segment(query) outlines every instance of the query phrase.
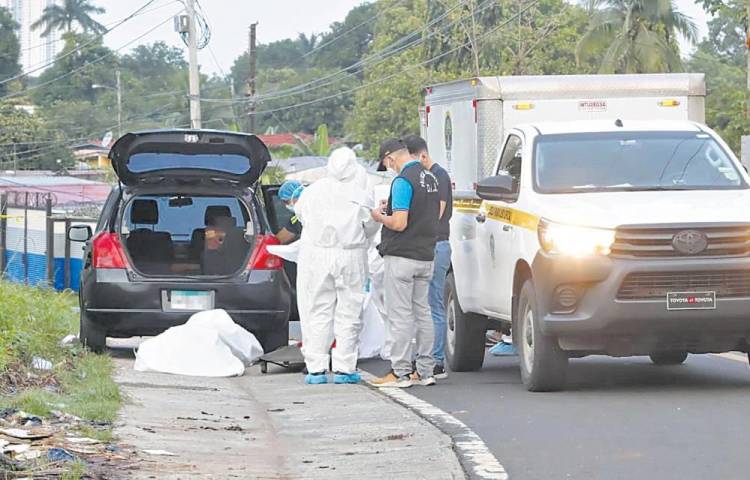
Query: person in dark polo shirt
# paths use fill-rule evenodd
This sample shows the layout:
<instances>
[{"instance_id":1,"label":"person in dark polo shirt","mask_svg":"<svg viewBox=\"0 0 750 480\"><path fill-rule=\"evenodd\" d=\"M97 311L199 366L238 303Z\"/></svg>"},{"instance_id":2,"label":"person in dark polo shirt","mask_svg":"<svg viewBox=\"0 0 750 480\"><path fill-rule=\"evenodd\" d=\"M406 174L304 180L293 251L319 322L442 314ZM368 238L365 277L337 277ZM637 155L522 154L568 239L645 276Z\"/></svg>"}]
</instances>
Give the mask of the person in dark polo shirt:
<instances>
[{"instance_id":1,"label":"person in dark polo shirt","mask_svg":"<svg viewBox=\"0 0 750 480\"><path fill-rule=\"evenodd\" d=\"M412 157L418 159L424 168L430 171L437 179L440 204L440 219L437 231L437 242L435 248L434 269L429 289L429 301L435 332L433 355L435 361L434 374L436 379L448 378L444 367L445 361L446 315L444 300L445 284L451 261L451 248L449 240L450 232L450 220L452 216L453 203L452 192L452 181L446 170L440 165L432 160L425 140L418 135L410 135L403 139Z\"/></svg>"},{"instance_id":2,"label":"person in dark polo shirt","mask_svg":"<svg viewBox=\"0 0 750 480\"><path fill-rule=\"evenodd\" d=\"M383 225L381 243L377 249L384 258L385 270L384 274L386 322L392 344L390 360L392 369L390 373L372 382L376 387L411 387L415 381L422 385L435 385L433 357L434 327L428 300L429 287L433 274L433 263L440 212L438 182L434 175L409 154L408 148L402 140L389 139L380 146L380 163L398 173L392 184L388 202L372 210L372 218ZM412 380L412 341L416 333L416 374Z\"/></svg>"}]
</instances>

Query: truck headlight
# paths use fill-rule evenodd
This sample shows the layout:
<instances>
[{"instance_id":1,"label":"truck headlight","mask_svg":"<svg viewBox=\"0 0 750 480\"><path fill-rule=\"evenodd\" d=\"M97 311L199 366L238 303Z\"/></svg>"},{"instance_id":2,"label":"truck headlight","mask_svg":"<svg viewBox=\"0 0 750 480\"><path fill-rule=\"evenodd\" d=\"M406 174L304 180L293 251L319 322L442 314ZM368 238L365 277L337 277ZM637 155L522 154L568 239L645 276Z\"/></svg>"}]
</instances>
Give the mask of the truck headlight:
<instances>
[{"instance_id":1,"label":"truck headlight","mask_svg":"<svg viewBox=\"0 0 750 480\"><path fill-rule=\"evenodd\" d=\"M541 220L538 231L540 244L546 253L580 257L596 255L609 255L615 239L615 230L583 227L562 224Z\"/></svg>"}]
</instances>

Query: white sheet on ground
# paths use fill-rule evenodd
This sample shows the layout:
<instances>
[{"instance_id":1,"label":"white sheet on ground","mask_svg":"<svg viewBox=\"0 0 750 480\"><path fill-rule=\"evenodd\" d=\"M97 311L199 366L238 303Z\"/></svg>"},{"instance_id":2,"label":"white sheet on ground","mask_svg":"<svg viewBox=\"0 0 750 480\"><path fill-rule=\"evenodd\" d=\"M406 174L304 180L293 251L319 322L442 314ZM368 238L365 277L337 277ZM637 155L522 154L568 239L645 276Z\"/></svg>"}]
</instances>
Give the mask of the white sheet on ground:
<instances>
[{"instance_id":1,"label":"white sheet on ground","mask_svg":"<svg viewBox=\"0 0 750 480\"><path fill-rule=\"evenodd\" d=\"M195 313L186 324L168 329L167 331L142 343L137 351L134 369L138 371L167 373L180 375L206 377L226 377L243 375L246 367L262 355L263 351L256 337L233 322L227 312L219 309Z\"/></svg>"}]
</instances>

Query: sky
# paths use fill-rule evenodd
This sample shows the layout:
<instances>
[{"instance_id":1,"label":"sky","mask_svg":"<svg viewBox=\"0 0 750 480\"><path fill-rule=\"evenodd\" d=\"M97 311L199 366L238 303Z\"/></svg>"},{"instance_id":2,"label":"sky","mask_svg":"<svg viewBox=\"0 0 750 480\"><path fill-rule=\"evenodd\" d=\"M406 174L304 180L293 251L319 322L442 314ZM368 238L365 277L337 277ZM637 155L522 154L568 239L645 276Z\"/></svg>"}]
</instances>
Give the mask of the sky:
<instances>
[{"instance_id":1,"label":"sky","mask_svg":"<svg viewBox=\"0 0 750 480\"><path fill-rule=\"evenodd\" d=\"M343 20L350 9L367 0L199 0L211 26L212 37L208 47L198 53L202 72L210 74L228 74L235 59L247 49L249 24L259 21L257 37L260 44L288 38L294 38L300 33L310 34L324 32L332 22ZM128 22L105 36L105 43L111 48L127 52L137 45L161 40L173 46L183 46L170 18L183 9L177 0L157 0L145 13ZM98 17L99 22L109 26L126 17L147 1L145 0L94 0L94 3L106 9L106 13ZM694 18L700 28L702 37L706 34L706 13L692 0L675 0L680 10ZM687 44L683 44L683 52L689 51ZM142 38L129 44L134 39L144 34Z\"/></svg>"}]
</instances>

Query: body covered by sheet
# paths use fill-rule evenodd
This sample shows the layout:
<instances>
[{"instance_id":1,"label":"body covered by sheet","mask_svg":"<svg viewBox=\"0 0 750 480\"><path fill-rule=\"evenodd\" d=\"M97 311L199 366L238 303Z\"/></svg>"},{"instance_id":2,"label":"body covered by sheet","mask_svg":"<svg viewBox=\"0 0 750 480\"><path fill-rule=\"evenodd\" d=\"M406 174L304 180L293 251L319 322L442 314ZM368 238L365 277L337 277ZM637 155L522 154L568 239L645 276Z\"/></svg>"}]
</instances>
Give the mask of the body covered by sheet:
<instances>
[{"instance_id":1,"label":"body covered by sheet","mask_svg":"<svg viewBox=\"0 0 750 480\"><path fill-rule=\"evenodd\" d=\"M245 368L255 361L264 353L260 344L253 334L236 324L224 310L219 309L195 313L184 325L171 328L165 332L142 343L136 355L135 370L167 373L180 375L206 377L219 377L240 376L244 374Z\"/></svg>"}]
</instances>

